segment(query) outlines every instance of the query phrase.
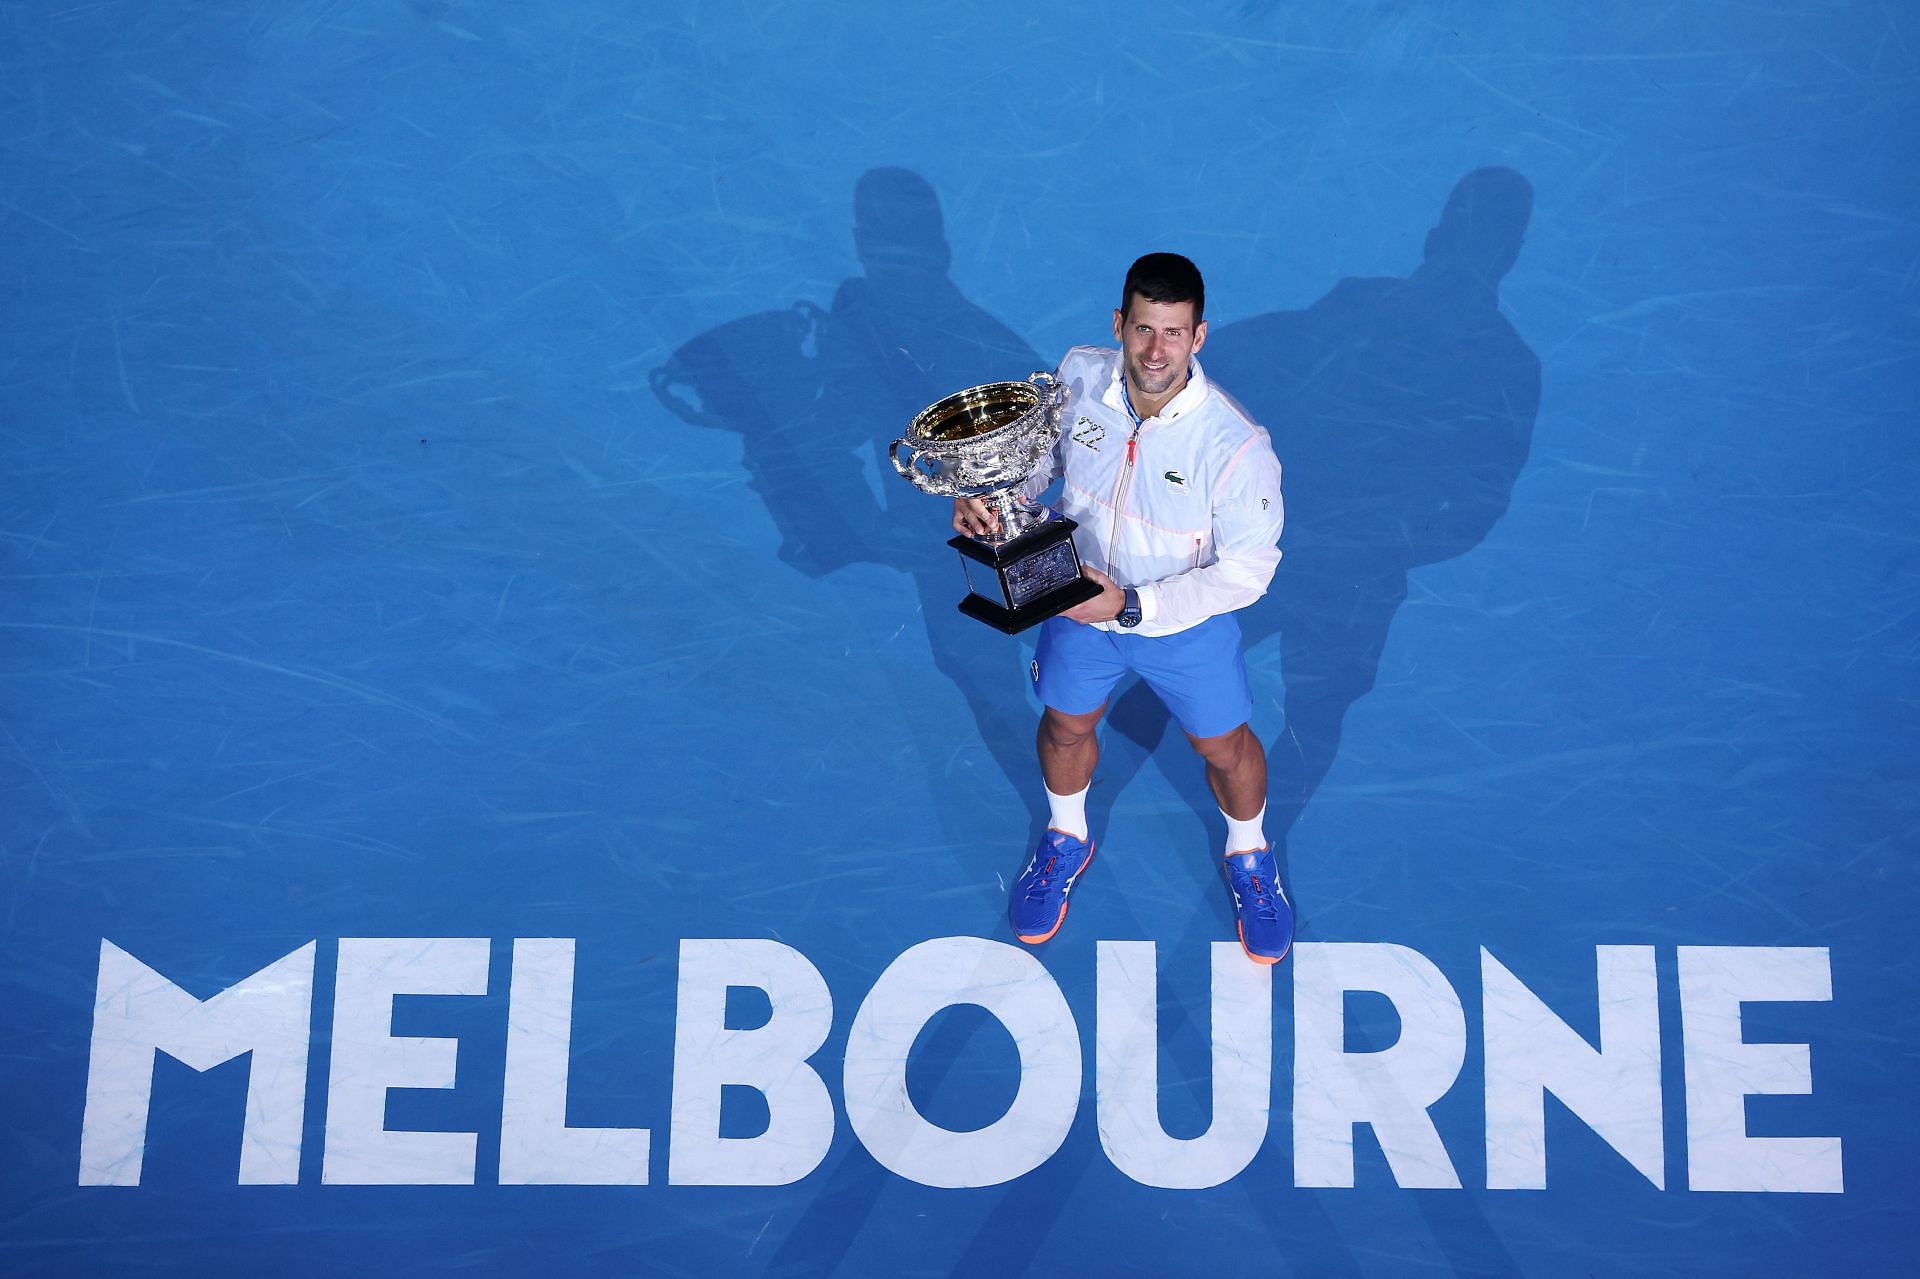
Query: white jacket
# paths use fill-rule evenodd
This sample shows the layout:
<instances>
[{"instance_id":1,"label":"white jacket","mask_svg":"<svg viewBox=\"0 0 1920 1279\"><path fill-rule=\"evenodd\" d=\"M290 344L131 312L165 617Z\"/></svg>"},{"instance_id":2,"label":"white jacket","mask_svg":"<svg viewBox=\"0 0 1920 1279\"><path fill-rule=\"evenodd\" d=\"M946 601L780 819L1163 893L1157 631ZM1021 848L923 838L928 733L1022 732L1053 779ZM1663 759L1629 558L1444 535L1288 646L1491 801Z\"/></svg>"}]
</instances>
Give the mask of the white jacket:
<instances>
[{"instance_id":1,"label":"white jacket","mask_svg":"<svg viewBox=\"0 0 1920 1279\"><path fill-rule=\"evenodd\" d=\"M1280 467L1267 432L1224 392L1211 385L1194 359L1186 387L1156 415L1136 426L1122 389L1123 367L1120 351L1083 345L1067 352L1056 375L1068 389L1060 435L1047 465L1024 486L1026 497L1036 497L1056 478L1063 478L1059 510L1079 524L1074 540L1083 562L1138 590L1143 617L1134 634L1165 635L1185 630L1213 616L1245 607L1266 592L1280 558L1278 543L1283 523ZM1121 629L1112 621L1094 624L1104 629Z\"/></svg>"}]
</instances>

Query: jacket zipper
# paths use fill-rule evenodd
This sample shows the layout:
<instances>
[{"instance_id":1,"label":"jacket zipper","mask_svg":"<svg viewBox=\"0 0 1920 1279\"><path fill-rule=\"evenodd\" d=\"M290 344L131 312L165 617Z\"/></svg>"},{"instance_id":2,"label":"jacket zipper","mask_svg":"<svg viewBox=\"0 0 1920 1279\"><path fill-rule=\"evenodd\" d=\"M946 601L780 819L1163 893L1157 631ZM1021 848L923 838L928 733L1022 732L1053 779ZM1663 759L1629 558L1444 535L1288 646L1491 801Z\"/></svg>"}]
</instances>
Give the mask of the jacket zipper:
<instances>
[{"instance_id":1,"label":"jacket zipper","mask_svg":"<svg viewBox=\"0 0 1920 1279\"><path fill-rule=\"evenodd\" d=\"M1129 490L1137 453L1137 442L1144 423L1136 422L1127 442L1126 460L1118 481L1114 498L1114 510L1113 525L1110 531L1107 563L1110 569L1116 562L1117 541L1124 513L1124 503Z\"/></svg>"}]
</instances>

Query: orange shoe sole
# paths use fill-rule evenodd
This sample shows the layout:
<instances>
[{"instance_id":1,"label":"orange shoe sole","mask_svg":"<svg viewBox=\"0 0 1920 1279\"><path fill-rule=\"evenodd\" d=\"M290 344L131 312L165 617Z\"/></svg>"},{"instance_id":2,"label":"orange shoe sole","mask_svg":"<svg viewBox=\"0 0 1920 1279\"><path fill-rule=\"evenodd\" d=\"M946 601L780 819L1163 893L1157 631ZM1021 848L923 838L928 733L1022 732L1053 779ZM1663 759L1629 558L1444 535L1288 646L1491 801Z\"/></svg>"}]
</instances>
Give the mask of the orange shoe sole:
<instances>
[{"instance_id":1,"label":"orange shoe sole","mask_svg":"<svg viewBox=\"0 0 1920 1279\"><path fill-rule=\"evenodd\" d=\"M1051 939L1060 929L1068 912L1068 904L1064 902L1061 911L1052 928L1044 934L1031 936L1016 933L1017 940L1028 945L1039 945Z\"/></svg>"}]
</instances>

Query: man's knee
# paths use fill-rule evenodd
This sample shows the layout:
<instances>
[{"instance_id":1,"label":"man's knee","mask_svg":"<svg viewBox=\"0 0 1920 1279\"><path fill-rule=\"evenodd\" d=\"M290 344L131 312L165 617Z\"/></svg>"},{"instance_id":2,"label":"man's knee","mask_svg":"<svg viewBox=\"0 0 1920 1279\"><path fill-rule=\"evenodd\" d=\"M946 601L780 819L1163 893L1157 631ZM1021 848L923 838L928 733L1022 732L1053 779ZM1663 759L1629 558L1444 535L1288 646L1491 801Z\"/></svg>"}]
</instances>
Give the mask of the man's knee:
<instances>
[{"instance_id":1,"label":"man's knee","mask_svg":"<svg viewBox=\"0 0 1920 1279\"><path fill-rule=\"evenodd\" d=\"M1258 757L1262 747L1248 725L1244 723L1224 734L1203 738L1188 734L1189 740L1195 750L1209 765L1221 771L1231 773L1248 760Z\"/></svg>"},{"instance_id":2,"label":"man's knee","mask_svg":"<svg viewBox=\"0 0 1920 1279\"><path fill-rule=\"evenodd\" d=\"M1056 747L1069 748L1083 743L1094 735L1100 719L1106 708L1103 706L1089 713L1072 715L1060 712L1051 707L1044 708L1040 728L1040 734Z\"/></svg>"}]
</instances>

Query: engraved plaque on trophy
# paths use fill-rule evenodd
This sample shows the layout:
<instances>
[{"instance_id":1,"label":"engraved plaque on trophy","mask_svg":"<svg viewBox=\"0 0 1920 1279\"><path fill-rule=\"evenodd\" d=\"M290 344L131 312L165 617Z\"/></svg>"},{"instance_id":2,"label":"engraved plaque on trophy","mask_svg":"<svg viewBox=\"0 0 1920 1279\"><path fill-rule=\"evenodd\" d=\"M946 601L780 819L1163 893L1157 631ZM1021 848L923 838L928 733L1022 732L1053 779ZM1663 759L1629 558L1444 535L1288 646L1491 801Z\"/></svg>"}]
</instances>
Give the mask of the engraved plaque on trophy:
<instances>
[{"instance_id":1,"label":"engraved plaque on trophy","mask_svg":"<svg viewBox=\"0 0 1920 1279\"><path fill-rule=\"evenodd\" d=\"M1022 382L999 382L973 387L940 400L914 417L904 437L893 442L889 454L896 470L923 492L949 498L983 498L998 517L999 532L983 536L956 535L947 542L960 553L970 593L958 605L962 612L1012 635L1101 593L1101 586L1084 577L1072 539L1075 522L1018 494L1057 440L1064 389L1044 371Z\"/></svg>"}]
</instances>

